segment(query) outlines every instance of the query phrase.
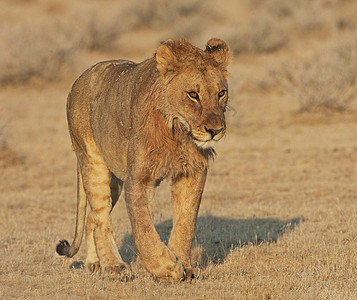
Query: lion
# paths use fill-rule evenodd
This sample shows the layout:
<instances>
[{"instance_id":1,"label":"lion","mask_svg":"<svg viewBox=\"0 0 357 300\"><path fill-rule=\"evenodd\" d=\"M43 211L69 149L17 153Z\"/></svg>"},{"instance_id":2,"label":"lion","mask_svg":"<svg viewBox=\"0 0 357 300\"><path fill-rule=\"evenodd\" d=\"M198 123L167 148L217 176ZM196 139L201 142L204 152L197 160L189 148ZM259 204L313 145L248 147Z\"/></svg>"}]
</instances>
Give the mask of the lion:
<instances>
[{"instance_id":1,"label":"lion","mask_svg":"<svg viewBox=\"0 0 357 300\"><path fill-rule=\"evenodd\" d=\"M110 214L124 187L126 205L131 224L135 244L142 264L146 270L159 280L174 282L192 278L190 255L197 216L206 179L209 159L215 155L213 147L226 133L225 111L228 99L227 69L230 53L228 46L223 40L213 38L208 41L205 50L194 46L183 38L178 40L169 40L161 44L153 57L140 63L124 60L116 60L101 62L86 70L74 83L67 100L67 117L70 136L77 159L77 214L75 236L71 246L65 239L58 244L56 250L59 255L74 256L79 250L84 230L87 247L85 269L90 272L113 273L123 280L131 276L131 269L122 259L115 243ZM170 179L172 184L173 226L167 246L161 241L152 221L147 203L153 198L155 189L163 179ZM91 210L86 218L87 200Z\"/></svg>"}]
</instances>

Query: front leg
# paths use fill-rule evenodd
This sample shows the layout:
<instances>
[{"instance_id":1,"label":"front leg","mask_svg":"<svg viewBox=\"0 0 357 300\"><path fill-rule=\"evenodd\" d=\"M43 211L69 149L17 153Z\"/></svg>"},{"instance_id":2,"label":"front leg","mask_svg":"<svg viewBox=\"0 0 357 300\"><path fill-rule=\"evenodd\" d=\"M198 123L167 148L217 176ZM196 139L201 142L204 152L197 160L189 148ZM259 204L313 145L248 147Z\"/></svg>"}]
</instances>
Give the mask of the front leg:
<instances>
[{"instance_id":1,"label":"front leg","mask_svg":"<svg viewBox=\"0 0 357 300\"><path fill-rule=\"evenodd\" d=\"M190 258L192 242L194 236L196 221L207 173L206 168L194 176L181 176L173 180L172 187L172 197L174 209L173 227L168 245L171 250L175 253L182 262L186 270L188 278L190 277L192 270Z\"/></svg>"},{"instance_id":2,"label":"front leg","mask_svg":"<svg viewBox=\"0 0 357 300\"><path fill-rule=\"evenodd\" d=\"M182 264L172 251L161 241L152 221L148 206L148 202L150 195L153 195L154 181L149 179L144 180L136 178L128 178L125 189L125 196L127 208L132 227L132 230L135 244L137 248L139 256L144 267L152 274L161 280L174 281L181 281L184 277L184 269Z\"/></svg>"}]
</instances>

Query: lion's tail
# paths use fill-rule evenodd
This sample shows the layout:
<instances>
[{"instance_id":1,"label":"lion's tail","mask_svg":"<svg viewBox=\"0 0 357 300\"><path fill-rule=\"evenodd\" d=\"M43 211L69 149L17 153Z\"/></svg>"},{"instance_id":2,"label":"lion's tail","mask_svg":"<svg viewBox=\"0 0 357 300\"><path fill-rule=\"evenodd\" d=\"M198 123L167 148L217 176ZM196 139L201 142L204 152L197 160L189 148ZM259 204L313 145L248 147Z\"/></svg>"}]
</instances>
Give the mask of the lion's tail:
<instances>
[{"instance_id":1,"label":"lion's tail","mask_svg":"<svg viewBox=\"0 0 357 300\"><path fill-rule=\"evenodd\" d=\"M84 230L86 213L87 200L83 186L82 178L79 163L77 166L77 210L76 223L75 236L71 246L67 240L62 240L57 244L56 248L56 252L61 255L68 257L73 257L78 251L81 245Z\"/></svg>"}]
</instances>

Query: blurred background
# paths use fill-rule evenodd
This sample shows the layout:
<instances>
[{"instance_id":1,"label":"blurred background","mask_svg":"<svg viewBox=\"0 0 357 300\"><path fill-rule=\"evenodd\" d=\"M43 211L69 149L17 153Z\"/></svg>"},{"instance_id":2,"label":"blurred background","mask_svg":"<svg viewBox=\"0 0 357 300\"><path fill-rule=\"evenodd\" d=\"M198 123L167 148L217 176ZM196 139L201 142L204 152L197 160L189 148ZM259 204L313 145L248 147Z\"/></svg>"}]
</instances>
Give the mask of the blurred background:
<instances>
[{"instance_id":1,"label":"blurred background","mask_svg":"<svg viewBox=\"0 0 357 300\"><path fill-rule=\"evenodd\" d=\"M160 41L185 36L194 44L203 47L210 37L217 37L226 40L234 55L231 71L235 91L243 92L248 88L268 90L272 88L281 87L299 101L298 109L304 110L321 106L341 110L351 101L350 87L355 83L357 60L356 56L357 42L357 2L352 0L229 0L213 1L183 0L179 1L159 0L140 1L136 0L73 1L67 0L1 0L0 7L0 85L25 83L34 78L42 80L55 81L66 79L72 80L90 66L100 60L123 58L140 61L153 55ZM234 63L241 63L238 68Z\"/></svg>"}]
</instances>

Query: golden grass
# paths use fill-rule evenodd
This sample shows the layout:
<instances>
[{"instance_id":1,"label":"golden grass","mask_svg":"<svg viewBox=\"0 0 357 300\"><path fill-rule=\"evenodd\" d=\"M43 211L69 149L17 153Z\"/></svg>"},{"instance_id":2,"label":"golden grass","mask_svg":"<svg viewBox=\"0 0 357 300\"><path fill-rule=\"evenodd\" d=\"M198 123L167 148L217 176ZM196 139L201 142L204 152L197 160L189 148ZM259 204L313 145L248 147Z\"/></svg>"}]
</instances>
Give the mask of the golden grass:
<instances>
[{"instance_id":1,"label":"golden grass","mask_svg":"<svg viewBox=\"0 0 357 300\"><path fill-rule=\"evenodd\" d=\"M128 23L126 29L112 35L113 18L124 13L115 1L31 1L3 1L0 12L3 21L19 26L0 27L1 43L7 43L0 57L0 113L0 177L0 299L9 299L319 299L357 299L357 152L356 83L353 77L355 54L354 42L344 38L356 29L355 13L356 5L353 1L314 1L312 5L321 11L314 24L311 15L300 12L309 10L311 1L222 1L226 6L208 1L203 8L185 1L181 3L160 2L162 10L157 12L157 20ZM235 43L233 27L240 23L243 31L260 33L258 29L242 26L252 23L258 12L274 23L277 16L291 15L284 37L286 43L271 51L258 51L252 47L236 56L231 64L230 103L233 109L228 112L229 132L216 148L218 156L210 169L198 220L192 256L195 265L200 268L199 277L191 283L170 284L157 282L141 267L136 255L124 202L120 200L113 212L113 221L121 254L132 267L136 278L124 284L114 278L88 275L81 270L68 268L75 261L83 261L85 257L85 243L73 260L55 256L55 246L59 239L72 237L74 232L76 202L75 158L70 145L65 116L65 100L74 78L87 67L101 59L121 58L142 59L152 54L160 39L173 37L181 32L179 24L189 15L188 22L203 26L196 29L183 28L195 44L204 44L215 32L232 39L227 41ZM336 103L344 100L344 88L351 87L348 105L340 112L328 110L299 113L301 102L293 97L310 88L303 83L304 75L308 83L314 79L317 87L327 89L324 93L312 88L308 91L312 96L336 93ZM172 222L169 185L164 182L157 192L153 207L153 219L163 240L167 240ZM59 62L57 49L70 49L63 61L65 72L52 74ZM292 86L276 80L275 73L286 71L296 79ZM98 44L100 32L109 34L108 47L94 46L85 38L93 39ZM62 29L74 25L73 11L85 11L78 18L76 32L67 34ZM165 19L181 7L190 7L194 12L181 9L172 26ZM23 40L23 28L29 26L39 31ZM7 57L14 57L19 70L6 67ZM97 30L89 38L87 34L90 22ZM295 74L291 66L302 66L311 65ZM123 9L135 14L136 10L128 2ZM25 78L21 73L31 67L35 71ZM323 76L318 79L317 67L321 65ZM329 84L323 78L335 78L335 83ZM271 24L272 34L278 30L275 24ZM29 21L35 14L38 18L33 24ZM49 37L54 32L62 32L56 37ZM22 53L23 57L17 59L15 53ZM164 30L160 31L160 24L166 24ZM144 11L149 11L150 6L143 6ZM16 27L19 35L12 36ZM49 67L45 73L41 66Z\"/></svg>"}]
</instances>

